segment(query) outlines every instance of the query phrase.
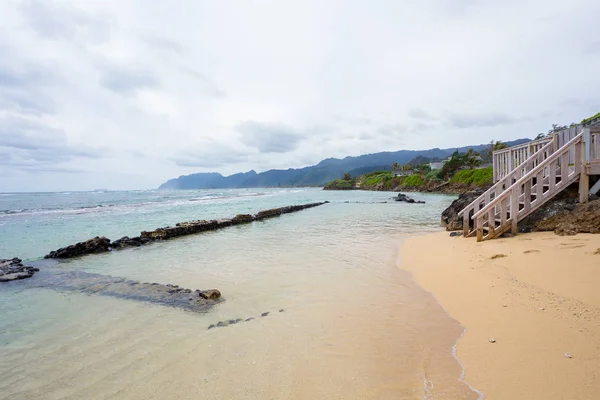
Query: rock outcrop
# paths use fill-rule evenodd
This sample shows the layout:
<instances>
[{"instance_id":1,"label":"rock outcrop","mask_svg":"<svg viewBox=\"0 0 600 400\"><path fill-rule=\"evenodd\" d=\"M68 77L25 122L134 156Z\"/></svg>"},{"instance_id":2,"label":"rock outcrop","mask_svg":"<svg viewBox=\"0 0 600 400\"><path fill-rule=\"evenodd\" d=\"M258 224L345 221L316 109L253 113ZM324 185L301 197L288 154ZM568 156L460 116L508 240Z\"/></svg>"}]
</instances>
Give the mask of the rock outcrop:
<instances>
[{"instance_id":1,"label":"rock outcrop","mask_svg":"<svg viewBox=\"0 0 600 400\"><path fill-rule=\"evenodd\" d=\"M538 231L553 231L557 234L562 236L574 235L578 233L591 233L595 234L600 233L600 200L595 200L588 203L574 205L571 211L567 208L535 223L533 230Z\"/></svg>"},{"instance_id":2,"label":"rock outcrop","mask_svg":"<svg viewBox=\"0 0 600 400\"><path fill-rule=\"evenodd\" d=\"M198 233L215 230L235 225L243 224L275 217L285 214L295 212L329 203L325 202L313 203L276 208L261 211L255 215L245 214L239 214L230 219L189 221L178 223L173 227L163 227L150 231L144 231L138 236L130 238L126 236L112 242L107 237L98 237L50 252L44 258L69 258L113 250L118 250L130 247L138 247L155 241L166 240Z\"/></svg>"},{"instance_id":3,"label":"rock outcrop","mask_svg":"<svg viewBox=\"0 0 600 400\"><path fill-rule=\"evenodd\" d=\"M110 240L105 237L96 237L86 241L77 243L51 252L43 258L70 258L90 254L100 253L109 251L110 247Z\"/></svg>"},{"instance_id":4,"label":"rock outcrop","mask_svg":"<svg viewBox=\"0 0 600 400\"><path fill-rule=\"evenodd\" d=\"M39 272L39 269L31 266L23 265L22 260L18 258L11 259L0 259L0 282L6 282L23 279L29 278L33 276L35 272Z\"/></svg>"},{"instance_id":5,"label":"rock outcrop","mask_svg":"<svg viewBox=\"0 0 600 400\"><path fill-rule=\"evenodd\" d=\"M391 198L394 200L398 202L402 202L418 204L423 204L426 202L422 201L414 200L414 199L402 193L400 193L396 196L398 197Z\"/></svg>"},{"instance_id":6,"label":"rock outcrop","mask_svg":"<svg viewBox=\"0 0 600 400\"><path fill-rule=\"evenodd\" d=\"M459 195L458 199L454 200L449 207L442 212L441 219L441 224L448 231L463 230L463 219L457 215L461 211L483 193L482 191L471 191Z\"/></svg>"}]
</instances>

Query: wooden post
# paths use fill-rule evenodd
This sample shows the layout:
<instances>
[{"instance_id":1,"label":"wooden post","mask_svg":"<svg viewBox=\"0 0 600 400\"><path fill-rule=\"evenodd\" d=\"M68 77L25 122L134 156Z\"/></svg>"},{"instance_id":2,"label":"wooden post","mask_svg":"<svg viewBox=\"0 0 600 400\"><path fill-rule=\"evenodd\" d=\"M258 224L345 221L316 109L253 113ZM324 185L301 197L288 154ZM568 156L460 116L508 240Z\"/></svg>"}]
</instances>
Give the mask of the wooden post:
<instances>
[{"instance_id":1,"label":"wooden post","mask_svg":"<svg viewBox=\"0 0 600 400\"><path fill-rule=\"evenodd\" d=\"M580 149L577 153L580 155L579 160L574 161L580 163L579 174L579 203L587 203L589 198L589 176L587 172L587 163L589 160L589 152L590 132L589 128L584 128L583 142L579 143Z\"/></svg>"},{"instance_id":2,"label":"wooden post","mask_svg":"<svg viewBox=\"0 0 600 400\"><path fill-rule=\"evenodd\" d=\"M511 233L515 236L518 232L518 225L519 203L519 195L521 190L520 186L516 186L518 187L514 187L510 197L511 205L510 204L511 212Z\"/></svg>"}]
</instances>

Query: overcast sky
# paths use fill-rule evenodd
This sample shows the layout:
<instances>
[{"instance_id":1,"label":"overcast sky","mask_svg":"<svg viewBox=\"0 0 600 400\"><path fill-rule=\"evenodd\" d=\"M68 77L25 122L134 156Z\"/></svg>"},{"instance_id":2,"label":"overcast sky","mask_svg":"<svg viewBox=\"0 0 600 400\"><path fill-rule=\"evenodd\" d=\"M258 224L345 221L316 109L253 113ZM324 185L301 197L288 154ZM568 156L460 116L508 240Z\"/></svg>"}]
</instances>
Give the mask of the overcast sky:
<instances>
[{"instance_id":1,"label":"overcast sky","mask_svg":"<svg viewBox=\"0 0 600 400\"><path fill-rule=\"evenodd\" d=\"M198 0L161 1L135 0L74 1L44 0L34 1L0 0L0 191L27 191L155 188L163 181L186 173L215 171L227 174L243 171L308 166L325 158L404 149L442 148L535 136L553 123L568 124L600 111L600 0L549 1L407 0L202 1Z\"/></svg>"}]
</instances>

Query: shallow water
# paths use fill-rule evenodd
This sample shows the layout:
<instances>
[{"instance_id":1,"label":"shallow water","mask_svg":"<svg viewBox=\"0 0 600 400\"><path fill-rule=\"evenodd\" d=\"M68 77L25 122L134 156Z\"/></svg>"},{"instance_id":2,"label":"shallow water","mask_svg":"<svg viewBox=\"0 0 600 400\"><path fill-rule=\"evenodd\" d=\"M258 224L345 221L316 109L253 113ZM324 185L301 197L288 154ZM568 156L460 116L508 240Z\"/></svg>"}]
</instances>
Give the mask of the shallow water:
<instances>
[{"instance_id":1,"label":"shallow water","mask_svg":"<svg viewBox=\"0 0 600 400\"><path fill-rule=\"evenodd\" d=\"M326 200L333 203L268 220L141 247L61 262L55 268L119 276L146 282L172 283L193 289L219 288L226 301L202 315L160 305L62 290L20 288L17 282L0 288L0 399L46 398L154 398L263 399L367 399L478 398L458 380L461 371L450 350L463 330L428 294L415 285L410 276L398 268L398 246L404 236L438 229L440 211L453 200L450 196L415 194L428 204L378 204L394 194L378 192L325 192L314 189L282 190L254 189L223 191L216 197L208 191L176 192L131 192L76 194L76 201L61 200L68 194L45 194L34 200L25 195L0 197L0 209L18 211L0 216L0 257L38 258L50 250L100 234L112 239L185 220L224 217L279 206ZM219 321L251 317L255 320L209 330L208 326ZM104 205L89 210L94 203Z\"/></svg>"}]
</instances>

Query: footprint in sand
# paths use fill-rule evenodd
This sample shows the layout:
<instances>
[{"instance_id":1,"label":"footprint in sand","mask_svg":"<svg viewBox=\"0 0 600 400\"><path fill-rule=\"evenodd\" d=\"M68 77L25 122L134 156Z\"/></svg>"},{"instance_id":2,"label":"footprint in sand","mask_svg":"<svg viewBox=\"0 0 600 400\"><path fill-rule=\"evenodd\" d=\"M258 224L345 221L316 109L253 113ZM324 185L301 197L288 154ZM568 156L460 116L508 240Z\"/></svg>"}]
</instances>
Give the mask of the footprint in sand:
<instances>
[{"instance_id":1,"label":"footprint in sand","mask_svg":"<svg viewBox=\"0 0 600 400\"><path fill-rule=\"evenodd\" d=\"M490 257L492 258L489 258L493 260L495 259L507 257L507 255L503 254L496 254Z\"/></svg>"},{"instance_id":2,"label":"footprint in sand","mask_svg":"<svg viewBox=\"0 0 600 400\"><path fill-rule=\"evenodd\" d=\"M599 248L592 254L596 255L600 255L600 248Z\"/></svg>"},{"instance_id":3,"label":"footprint in sand","mask_svg":"<svg viewBox=\"0 0 600 400\"><path fill-rule=\"evenodd\" d=\"M526 254L535 253L539 253L540 251L536 249L530 249L532 250L527 250L522 253Z\"/></svg>"},{"instance_id":4,"label":"footprint in sand","mask_svg":"<svg viewBox=\"0 0 600 400\"><path fill-rule=\"evenodd\" d=\"M585 247L585 244L561 243L560 244L561 248L566 249L574 249L578 248Z\"/></svg>"}]
</instances>

